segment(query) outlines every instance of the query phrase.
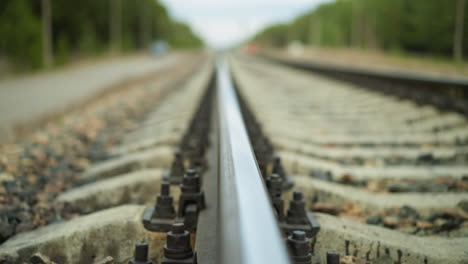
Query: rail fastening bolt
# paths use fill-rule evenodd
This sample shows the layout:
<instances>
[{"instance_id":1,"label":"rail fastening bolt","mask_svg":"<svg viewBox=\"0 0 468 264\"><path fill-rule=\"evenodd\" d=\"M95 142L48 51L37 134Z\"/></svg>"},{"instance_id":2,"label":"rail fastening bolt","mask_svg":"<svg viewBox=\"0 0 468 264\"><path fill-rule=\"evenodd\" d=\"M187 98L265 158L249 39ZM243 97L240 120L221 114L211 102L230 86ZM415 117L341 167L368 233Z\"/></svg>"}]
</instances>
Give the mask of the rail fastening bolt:
<instances>
[{"instance_id":1,"label":"rail fastening bolt","mask_svg":"<svg viewBox=\"0 0 468 264\"><path fill-rule=\"evenodd\" d=\"M154 215L152 216L158 218L171 219L175 217L175 209L173 205L173 198L170 194L170 185L167 181L163 181L161 184L161 191L160 195L158 195L156 203L154 210Z\"/></svg>"},{"instance_id":2,"label":"rail fastening bolt","mask_svg":"<svg viewBox=\"0 0 468 264\"><path fill-rule=\"evenodd\" d=\"M293 193L293 198L290 202L288 211L287 212L286 222L289 224L305 224L308 222L305 207L305 203L302 192L296 189Z\"/></svg>"},{"instance_id":3,"label":"rail fastening bolt","mask_svg":"<svg viewBox=\"0 0 468 264\"><path fill-rule=\"evenodd\" d=\"M327 251L327 255L326 256L327 260L327 264L340 264L340 254L338 252L334 251Z\"/></svg>"},{"instance_id":4,"label":"rail fastening bolt","mask_svg":"<svg viewBox=\"0 0 468 264\"><path fill-rule=\"evenodd\" d=\"M196 204L199 210L205 209L205 202L204 193L201 189L200 177L198 173L195 169L188 169L184 176L182 184L180 186L181 190L181 194L179 198L178 214L180 217L184 216L186 207L189 204Z\"/></svg>"},{"instance_id":5,"label":"rail fastening bolt","mask_svg":"<svg viewBox=\"0 0 468 264\"><path fill-rule=\"evenodd\" d=\"M182 192L189 193L196 193L200 192L200 178L196 170L194 169L188 169L185 174L183 180L183 182L181 186Z\"/></svg>"},{"instance_id":6,"label":"rail fastening bolt","mask_svg":"<svg viewBox=\"0 0 468 264\"><path fill-rule=\"evenodd\" d=\"M282 193L282 185L283 183L281 178L280 175L274 173L267 177L267 188L269 192L270 196L274 197Z\"/></svg>"},{"instance_id":7,"label":"rail fastening bolt","mask_svg":"<svg viewBox=\"0 0 468 264\"><path fill-rule=\"evenodd\" d=\"M287 243L290 253L295 264L312 264L312 256L310 252L310 241L307 237L304 231L295 230L288 238Z\"/></svg>"},{"instance_id":8,"label":"rail fastening bolt","mask_svg":"<svg viewBox=\"0 0 468 264\"><path fill-rule=\"evenodd\" d=\"M184 162L183 159L182 152L178 148L174 153L174 159L172 164L170 173L170 177L177 178L182 178L184 174L185 170L183 162Z\"/></svg>"},{"instance_id":9,"label":"rail fastening bolt","mask_svg":"<svg viewBox=\"0 0 468 264\"><path fill-rule=\"evenodd\" d=\"M193 251L190 244L190 234L185 228L184 223L173 223L171 231L167 233L167 239L166 243L163 248L164 250L164 257L168 259L173 259L178 260L185 259L193 257Z\"/></svg>"},{"instance_id":10,"label":"rail fastening bolt","mask_svg":"<svg viewBox=\"0 0 468 264\"><path fill-rule=\"evenodd\" d=\"M147 243L141 242L137 242L135 246L134 255L134 256L131 260L130 258L129 264L150 264L154 263L152 261L148 259L148 250L149 248Z\"/></svg>"}]
</instances>

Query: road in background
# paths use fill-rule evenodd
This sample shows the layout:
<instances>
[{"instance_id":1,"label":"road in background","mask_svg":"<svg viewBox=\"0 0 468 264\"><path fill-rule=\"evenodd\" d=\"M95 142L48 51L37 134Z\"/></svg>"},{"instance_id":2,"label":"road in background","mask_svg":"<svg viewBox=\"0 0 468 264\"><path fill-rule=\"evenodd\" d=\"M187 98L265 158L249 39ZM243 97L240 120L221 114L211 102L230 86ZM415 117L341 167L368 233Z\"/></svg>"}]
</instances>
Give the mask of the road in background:
<instances>
[{"instance_id":1,"label":"road in background","mask_svg":"<svg viewBox=\"0 0 468 264\"><path fill-rule=\"evenodd\" d=\"M33 120L45 114L61 108L97 93L111 86L132 78L135 78L158 70L175 63L183 57L183 55L177 54L173 54L158 58L147 56L140 56L120 59L116 59L95 64L51 72L13 79L0 80L0 136L7 131L18 122Z\"/></svg>"}]
</instances>

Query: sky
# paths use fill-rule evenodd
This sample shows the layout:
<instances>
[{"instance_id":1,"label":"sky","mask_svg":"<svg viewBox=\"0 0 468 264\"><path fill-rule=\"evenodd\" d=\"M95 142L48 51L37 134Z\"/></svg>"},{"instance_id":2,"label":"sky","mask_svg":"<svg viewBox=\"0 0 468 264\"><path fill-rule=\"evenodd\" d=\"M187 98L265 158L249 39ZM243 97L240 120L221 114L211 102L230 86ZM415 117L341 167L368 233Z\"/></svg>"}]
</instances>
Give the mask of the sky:
<instances>
[{"instance_id":1,"label":"sky","mask_svg":"<svg viewBox=\"0 0 468 264\"><path fill-rule=\"evenodd\" d=\"M225 48L247 39L266 26L273 23L290 21L299 15L312 9L321 3L328 2L331 0L160 0L168 9L171 15L178 20L188 23L196 34L202 38L210 46L216 48Z\"/></svg>"}]
</instances>

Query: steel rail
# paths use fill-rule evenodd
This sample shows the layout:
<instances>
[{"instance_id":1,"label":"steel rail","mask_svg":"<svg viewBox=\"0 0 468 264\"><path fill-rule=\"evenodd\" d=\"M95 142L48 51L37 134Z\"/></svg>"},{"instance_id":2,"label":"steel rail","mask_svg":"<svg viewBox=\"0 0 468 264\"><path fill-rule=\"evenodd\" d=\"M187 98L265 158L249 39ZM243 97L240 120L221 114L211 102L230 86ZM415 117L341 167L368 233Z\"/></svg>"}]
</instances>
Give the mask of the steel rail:
<instances>
[{"instance_id":1,"label":"steel rail","mask_svg":"<svg viewBox=\"0 0 468 264\"><path fill-rule=\"evenodd\" d=\"M264 184L255 159L242 116L226 59L222 58L217 61L217 100L219 115L220 157L219 164L219 193L218 230L220 245L219 263L230 264L267 263L271 264L280 263L291 263Z\"/></svg>"},{"instance_id":2,"label":"steel rail","mask_svg":"<svg viewBox=\"0 0 468 264\"><path fill-rule=\"evenodd\" d=\"M405 72L402 70L390 70L384 71L373 69L367 69L353 68L349 66L342 66L344 65L322 63L310 61L296 61L289 59L284 59L266 55L262 55L263 58L283 64L307 70L313 70L325 72L350 74L383 79L395 81L395 80L403 82L414 83L418 83L431 86L443 86L447 87L454 86L465 89L468 89L468 78L464 77L448 76L440 76L431 74L427 74L415 72Z\"/></svg>"}]
</instances>

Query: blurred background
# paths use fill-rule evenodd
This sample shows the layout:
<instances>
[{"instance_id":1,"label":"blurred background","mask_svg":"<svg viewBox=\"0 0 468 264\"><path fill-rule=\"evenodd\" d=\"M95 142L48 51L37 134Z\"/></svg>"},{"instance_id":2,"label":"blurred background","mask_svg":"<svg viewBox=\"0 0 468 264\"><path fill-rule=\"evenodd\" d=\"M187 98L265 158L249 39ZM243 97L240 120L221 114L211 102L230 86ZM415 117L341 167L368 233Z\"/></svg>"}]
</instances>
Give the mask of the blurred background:
<instances>
[{"instance_id":1,"label":"blurred background","mask_svg":"<svg viewBox=\"0 0 468 264\"><path fill-rule=\"evenodd\" d=\"M169 14L165 6L157 1L151 0L91 0L69 1L47 0L1 0L0 5L0 57L2 72L34 70L47 67L64 65L81 59L110 54L116 54L129 53L148 48L155 40L163 40L175 48L196 48L203 45L201 40L192 33L188 25L174 20Z\"/></svg>"},{"instance_id":2,"label":"blurred background","mask_svg":"<svg viewBox=\"0 0 468 264\"><path fill-rule=\"evenodd\" d=\"M449 0L445 1L429 0L339 0L335 1L325 1L311 10L303 13L292 20L285 23L278 23L267 27L255 36L255 43L263 47L289 48L290 53L303 54L302 46L309 47L315 47L315 53L309 49L309 54L318 56L317 51L324 57L346 60L354 64L368 63L414 68L425 71L433 71L446 74L468 74L467 67L463 62L468 50L468 42L466 38L468 31L467 6L465 0Z\"/></svg>"},{"instance_id":3,"label":"blurred background","mask_svg":"<svg viewBox=\"0 0 468 264\"><path fill-rule=\"evenodd\" d=\"M106 89L111 85L152 72L176 59L178 54L196 53L220 50L235 50L254 55L262 55L276 58L388 71L409 71L446 77L468 76L468 64L466 60L468 52L468 21L466 0L279 0L98 0L65 1L55 0L1 0L0 5L0 113L0 138L10 138L19 132L17 128L48 113L57 112L69 105Z\"/></svg>"},{"instance_id":4,"label":"blurred background","mask_svg":"<svg viewBox=\"0 0 468 264\"><path fill-rule=\"evenodd\" d=\"M163 46L174 48L194 49L203 47L218 48L232 47L244 43L249 43L246 48L252 52L271 49L286 49L296 55L313 55L320 51L324 56L337 54L328 48L339 49L343 58L348 56L379 57L382 53L400 58L422 58L424 63L432 62L446 64L456 63L451 72L466 74L466 64L462 63L464 55L468 53L468 26L465 14L468 7L464 0L334 0L293 0L289 1L273 0L234 1L222 0L197 0L193 1L175 0L85 0L72 2L53 0L1 0L0 6L0 74L22 71L27 71L59 66L83 59L97 56L126 54L151 48L159 40L159 49Z\"/></svg>"},{"instance_id":5,"label":"blurred background","mask_svg":"<svg viewBox=\"0 0 468 264\"><path fill-rule=\"evenodd\" d=\"M335 47L354 47L358 48L383 50L396 53L403 52L425 55L436 55L461 59L463 52L468 49L468 43L463 43L463 34L468 28L464 27L467 21L463 16L467 7L462 0L450 0L446 1L430 0L342 0L338 1L330 1L309 12L304 13L289 23L279 24L268 27L256 36L256 40L264 44L282 47L295 40L308 45Z\"/></svg>"}]
</instances>

